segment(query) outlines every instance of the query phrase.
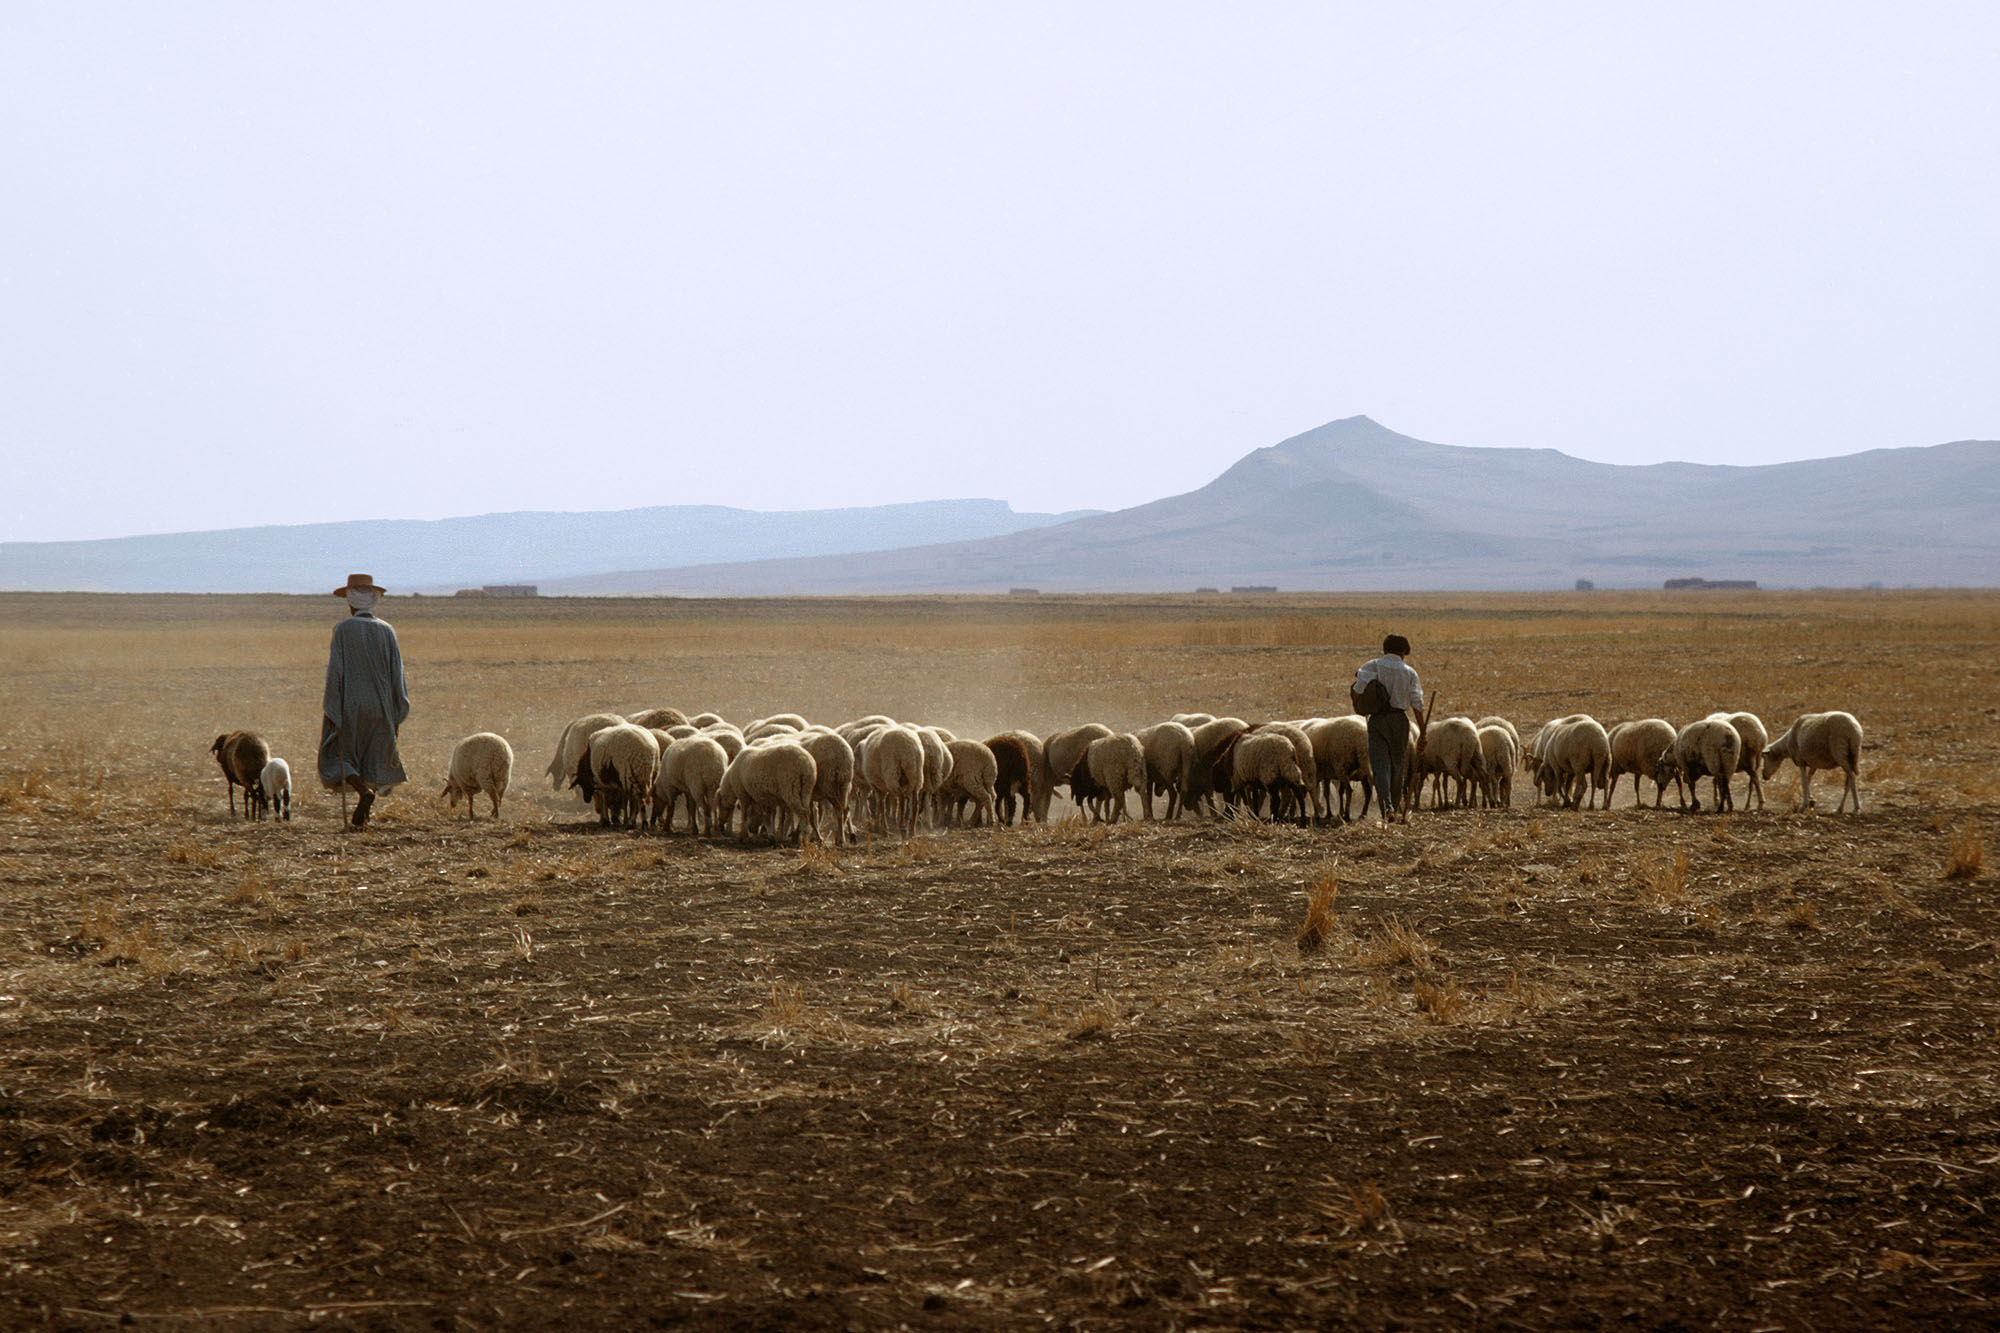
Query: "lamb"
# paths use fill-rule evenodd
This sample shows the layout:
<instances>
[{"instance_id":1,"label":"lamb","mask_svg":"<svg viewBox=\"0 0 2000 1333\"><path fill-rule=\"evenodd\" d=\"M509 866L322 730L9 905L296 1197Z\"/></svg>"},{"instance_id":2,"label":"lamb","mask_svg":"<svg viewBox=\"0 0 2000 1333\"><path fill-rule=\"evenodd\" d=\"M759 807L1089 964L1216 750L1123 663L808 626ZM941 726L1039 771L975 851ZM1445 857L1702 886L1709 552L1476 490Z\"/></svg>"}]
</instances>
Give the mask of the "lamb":
<instances>
[{"instance_id":1,"label":"lamb","mask_svg":"<svg viewBox=\"0 0 2000 1333\"><path fill-rule=\"evenodd\" d=\"M810 728L796 736L797 742L814 758L816 770L814 801L816 807L825 807L832 822L833 840L837 843L854 840L855 834L851 821L851 805L857 765L855 752L845 739L825 728Z\"/></svg>"},{"instance_id":2,"label":"lamb","mask_svg":"<svg viewBox=\"0 0 2000 1333\"><path fill-rule=\"evenodd\" d=\"M1536 757L1539 767L1537 786L1548 795L1559 795L1563 809L1597 808L1597 801L1606 791L1610 758L1608 735L1600 723L1585 713L1549 724L1536 737L1541 749Z\"/></svg>"},{"instance_id":3,"label":"lamb","mask_svg":"<svg viewBox=\"0 0 2000 1333\"><path fill-rule=\"evenodd\" d=\"M676 810L683 800L689 808L689 833L712 837L715 821L715 799L731 757L713 736L696 735L674 739L665 749L652 791L651 822L671 834Z\"/></svg>"},{"instance_id":4,"label":"lamb","mask_svg":"<svg viewBox=\"0 0 2000 1333\"><path fill-rule=\"evenodd\" d=\"M795 741L773 740L761 745L746 746L726 769L716 795L716 813L726 829L740 804L745 814L737 835L739 841L747 839L754 828L767 829L776 840L778 821L782 818L798 827L799 845L803 848L808 834L819 841L813 802L818 773L811 754Z\"/></svg>"},{"instance_id":5,"label":"lamb","mask_svg":"<svg viewBox=\"0 0 2000 1333\"><path fill-rule=\"evenodd\" d=\"M997 822L997 784L999 765L994 752L984 743L954 739L946 743L952 763L949 777L940 793L941 802L948 803L953 821L957 821L964 805L971 803L974 822L980 826L991 820Z\"/></svg>"},{"instance_id":6,"label":"lamb","mask_svg":"<svg viewBox=\"0 0 2000 1333\"><path fill-rule=\"evenodd\" d=\"M1188 726L1176 721L1165 721L1134 732L1140 741L1145 755L1149 796L1166 795L1167 801L1164 818L1172 821L1184 808L1185 793L1191 784L1195 757L1194 733Z\"/></svg>"},{"instance_id":7,"label":"lamb","mask_svg":"<svg viewBox=\"0 0 2000 1333\"><path fill-rule=\"evenodd\" d=\"M915 730L897 725L882 728L867 738L860 757L865 781L876 813L886 827L893 826L905 839L915 835L918 806L923 793L924 777L924 747Z\"/></svg>"},{"instance_id":8,"label":"lamb","mask_svg":"<svg viewBox=\"0 0 2000 1333\"><path fill-rule=\"evenodd\" d=\"M245 790L243 814L246 819L254 816L253 803L262 790L257 785L265 767L271 760L270 748L266 741L254 732L239 730L218 735L210 747L225 777L231 815L237 814L235 790L239 785Z\"/></svg>"},{"instance_id":9,"label":"lamb","mask_svg":"<svg viewBox=\"0 0 2000 1333\"><path fill-rule=\"evenodd\" d=\"M1845 786L1835 812L1839 814L1851 797L1853 812L1859 813L1857 778L1859 757L1863 742L1863 729L1856 718L1843 710L1799 715L1782 735L1763 749L1763 779L1774 778L1787 758L1799 766L1801 777L1801 810L1815 807L1810 789L1813 772L1819 769L1839 769L1845 772Z\"/></svg>"},{"instance_id":10,"label":"lamb","mask_svg":"<svg viewBox=\"0 0 2000 1333\"><path fill-rule=\"evenodd\" d=\"M1510 726L1481 722L1476 730L1486 763L1487 778L1484 796L1488 807L1505 808L1511 806L1513 773L1518 757L1517 733Z\"/></svg>"},{"instance_id":11,"label":"lamb","mask_svg":"<svg viewBox=\"0 0 2000 1333\"><path fill-rule=\"evenodd\" d=\"M274 757L264 766L259 775L259 819L268 808L280 819L289 821L291 817L291 772L286 760Z\"/></svg>"},{"instance_id":12,"label":"lamb","mask_svg":"<svg viewBox=\"0 0 2000 1333\"><path fill-rule=\"evenodd\" d=\"M1657 785L1670 775L1676 775L1686 782L1692 810L1701 810L1695 779L1706 774L1713 779L1717 810L1733 810L1733 799L1729 784L1730 775L1737 771L1741 750L1741 737L1726 720L1705 717L1682 728L1674 743L1656 762L1653 775Z\"/></svg>"},{"instance_id":13,"label":"lamb","mask_svg":"<svg viewBox=\"0 0 2000 1333\"><path fill-rule=\"evenodd\" d=\"M590 739L597 731L627 722L622 715L601 712L578 717L565 727L546 773L551 779L552 789L559 792L567 785L573 785L578 765L587 750Z\"/></svg>"},{"instance_id":14,"label":"lamb","mask_svg":"<svg viewBox=\"0 0 2000 1333\"><path fill-rule=\"evenodd\" d=\"M1642 776L1656 780L1655 810L1662 807L1665 787L1655 776L1660 756L1675 743L1678 733L1671 723L1659 717L1619 723L1607 732L1610 749L1609 784L1606 800L1607 809L1621 775L1632 774L1635 804L1643 803L1639 785ZM1677 773L1675 780L1682 804L1687 801Z\"/></svg>"},{"instance_id":15,"label":"lamb","mask_svg":"<svg viewBox=\"0 0 2000 1333\"><path fill-rule=\"evenodd\" d=\"M1265 727L1236 734L1228 752L1230 791L1256 814L1266 794L1270 797L1272 817L1278 817L1283 797L1290 796L1298 799L1302 811L1308 808L1306 770L1301 766L1293 740L1281 728Z\"/></svg>"},{"instance_id":16,"label":"lamb","mask_svg":"<svg viewBox=\"0 0 2000 1333\"><path fill-rule=\"evenodd\" d=\"M1033 817L1035 807L1036 777L1042 762L1042 743L1031 733L1016 730L1002 733L988 739L987 746L994 753L998 768L996 779L996 809L1001 822L1010 825L1014 822L1017 797L1023 820Z\"/></svg>"},{"instance_id":17,"label":"lamb","mask_svg":"<svg viewBox=\"0 0 2000 1333\"><path fill-rule=\"evenodd\" d=\"M636 827L652 791L660 762L660 747L652 731L625 723L595 732L578 767L577 784L597 812L601 827L621 826Z\"/></svg>"},{"instance_id":18,"label":"lamb","mask_svg":"<svg viewBox=\"0 0 2000 1333\"><path fill-rule=\"evenodd\" d=\"M1128 791L1138 789L1145 818L1152 819L1151 793L1148 787L1144 749L1136 736L1129 732L1093 739L1072 769L1069 778L1072 798L1104 822L1114 823L1126 817L1125 798Z\"/></svg>"},{"instance_id":19,"label":"lamb","mask_svg":"<svg viewBox=\"0 0 2000 1333\"><path fill-rule=\"evenodd\" d=\"M502 799L510 783L514 755L508 742L497 733L481 732L461 739L453 748L443 789L440 794L453 809L462 797L467 804L469 821L476 818L476 796L483 792L490 800L493 819L498 819Z\"/></svg>"},{"instance_id":20,"label":"lamb","mask_svg":"<svg viewBox=\"0 0 2000 1333\"><path fill-rule=\"evenodd\" d=\"M1769 742L1768 731L1759 717L1749 712L1727 712L1719 711L1708 715L1713 719L1727 721L1737 732L1742 743L1742 747L1738 771L1749 774L1749 783L1746 795L1746 809L1751 797L1755 798L1759 811L1765 808L1761 769L1763 753Z\"/></svg>"},{"instance_id":21,"label":"lamb","mask_svg":"<svg viewBox=\"0 0 2000 1333\"><path fill-rule=\"evenodd\" d=\"M1445 807L1448 783L1456 782L1455 803L1460 806L1467 804L1470 793L1476 789L1483 793L1487 785L1485 753L1479 738L1477 725L1468 717L1448 717L1431 723L1423 732L1415 748L1411 772L1420 799L1424 775L1431 774L1438 779L1434 806Z\"/></svg>"}]
</instances>

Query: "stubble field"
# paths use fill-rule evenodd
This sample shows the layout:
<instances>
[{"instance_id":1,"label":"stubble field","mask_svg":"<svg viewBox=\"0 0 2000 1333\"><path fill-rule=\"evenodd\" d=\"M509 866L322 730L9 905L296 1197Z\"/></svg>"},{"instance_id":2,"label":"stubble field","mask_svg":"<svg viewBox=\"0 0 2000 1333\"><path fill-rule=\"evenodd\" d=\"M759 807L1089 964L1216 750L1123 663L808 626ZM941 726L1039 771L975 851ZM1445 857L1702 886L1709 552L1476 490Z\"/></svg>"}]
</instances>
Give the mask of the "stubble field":
<instances>
[{"instance_id":1,"label":"stubble field","mask_svg":"<svg viewBox=\"0 0 2000 1333\"><path fill-rule=\"evenodd\" d=\"M355 836L311 777L332 598L0 596L0 1326L294 1327L1879 1328L1992 1325L2000 1314L2000 917L1986 853L2000 810L2000 594L1768 593L765 601L391 600L416 706L402 742L412 780ZM1406 826L1295 827L1231 821L952 830L823 853L601 831L541 776L566 719L664 704L744 720L785 709L833 722L877 710L973 736L1097 720L1125 729L1191 709L1273 719L1341 711L1346 679L1388 628L1405 632L1442 713L1692 718L1721 707L1754 710L1778 731L1799 711L1845 707L1867 726L1859 816L1794 812L1791 769L1755 810L1723 815L1617 809L1422 812ZM292 824L232 821L208 742L235 727L262 731L302 782ZM513 741L516 785L497 824L434 803L451 743L481 729ZM1317 949L1299 941L1315 889L1332 902Z\"/></svg>"}]
</instances>

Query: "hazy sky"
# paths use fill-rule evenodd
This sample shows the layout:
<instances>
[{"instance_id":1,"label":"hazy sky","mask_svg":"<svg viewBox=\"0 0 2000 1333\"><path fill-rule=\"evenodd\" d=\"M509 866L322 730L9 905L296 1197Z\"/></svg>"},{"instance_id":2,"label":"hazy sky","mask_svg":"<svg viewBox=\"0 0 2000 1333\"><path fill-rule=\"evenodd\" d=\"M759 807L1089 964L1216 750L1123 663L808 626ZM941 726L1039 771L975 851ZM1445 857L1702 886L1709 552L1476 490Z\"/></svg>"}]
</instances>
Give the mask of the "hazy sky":
<instances>
[{"instance_id":1,"label":"hazy sky","mask_svg":"<svg viewBox=\"0 0 2000 1333\"><path fill-rule=\"evenodd\" d=\"M277 522L700 502L783 509L988 495L1029 510L1126 506L1201 485L1247 451L1357 412L1443 444L1550 447L1601 461L1762 462L2000 434L2000 5L1954 4L1054 4L279 3L12 3L0 7L0 443L8 476L0 540L66 539Z\"/></svg>"}]
</instances>

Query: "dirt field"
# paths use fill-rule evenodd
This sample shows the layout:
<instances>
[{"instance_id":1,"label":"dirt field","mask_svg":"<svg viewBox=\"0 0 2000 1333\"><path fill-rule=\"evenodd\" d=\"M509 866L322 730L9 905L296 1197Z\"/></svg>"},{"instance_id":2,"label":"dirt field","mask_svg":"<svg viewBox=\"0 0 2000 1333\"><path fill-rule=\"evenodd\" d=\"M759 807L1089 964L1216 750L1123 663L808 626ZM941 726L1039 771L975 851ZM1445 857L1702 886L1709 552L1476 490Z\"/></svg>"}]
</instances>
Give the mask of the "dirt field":
<instances>
[{"instance_id":1,"label":"dirt field","mask_svg":"<svg viewBox=\"0 0 2000 1333\"><path fill-rule=\"evenodd\" d=\"M1957 1328L2000 1324L2000 915L1984 850L2000 830L2000 594L1856 593L1265 598L497 603L394 599L416 710L402 737L412 779L353 837L310 777L333 599L0 596L0 1265L0 1326L290 1328L792 1327ZM1781 727L1802 710L1848 708L1869 728L1859 816L1794 812L1791 769L1763 812L1555 811L1422 812L1408 826L1289 827L1230 821L956 830L825 853L601 831L541 776L563 722L580 712L666 704L746 719L786 709L833 722L876 710L974 735L1097 720L1128 728L1192 708L1258 718L1339 712L1347 677L1387 628L1404 630L1443 713L1692 718L1726 705ZM232 822L208 742L238 726L262 730L304 781L292 824ZM434 803L451 743L484 728L513 740L517 784L497 825ZM1334 895L1319 948L1299 943L1313 890Z\"/></svg>"}]
</instances>

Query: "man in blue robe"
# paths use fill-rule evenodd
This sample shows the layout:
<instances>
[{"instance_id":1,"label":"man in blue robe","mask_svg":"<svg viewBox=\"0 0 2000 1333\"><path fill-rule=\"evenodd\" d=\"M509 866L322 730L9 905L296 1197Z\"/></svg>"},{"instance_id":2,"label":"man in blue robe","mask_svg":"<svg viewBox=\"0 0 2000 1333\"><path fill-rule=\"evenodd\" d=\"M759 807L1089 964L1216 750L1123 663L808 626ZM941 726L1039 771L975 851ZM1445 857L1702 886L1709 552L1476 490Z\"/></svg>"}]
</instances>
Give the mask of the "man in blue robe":
<instances>
[{"instance_id":1,"label":"man in blue robe","mask_svg":"<svg viewBox=\"0 0 2000 1333\"><path fill-rule=\"evenodd\" d=\"M323 705L323 727L318 759L319 780L330 790L353 790L359 798L351 820L354 829L364 828L376 794L408 780L397 750L397 730L409 714L409 702L398 642L394 629L371 613L376 600L384 591L367 574L354 574L334 595L347 601L350 615L334 630L327 669Z\"/></svg>"}]
</instances>

